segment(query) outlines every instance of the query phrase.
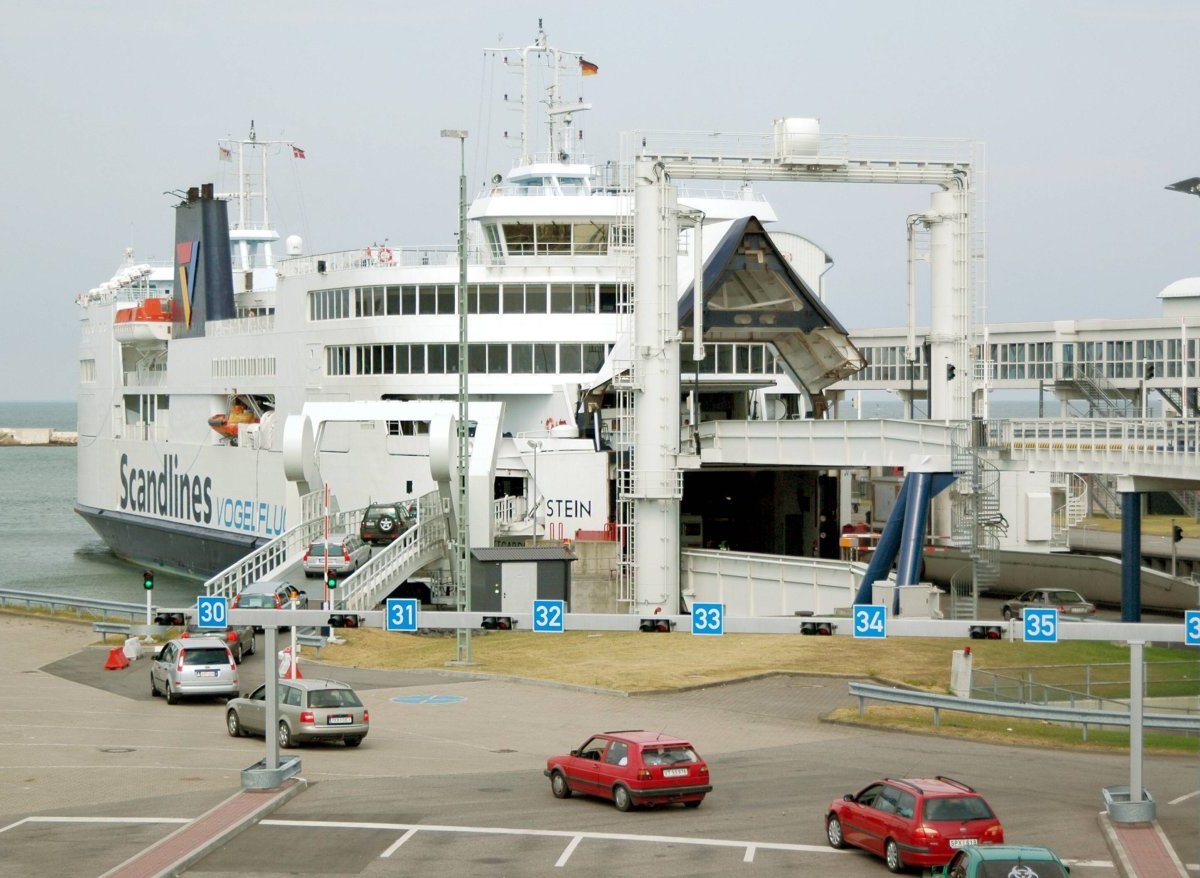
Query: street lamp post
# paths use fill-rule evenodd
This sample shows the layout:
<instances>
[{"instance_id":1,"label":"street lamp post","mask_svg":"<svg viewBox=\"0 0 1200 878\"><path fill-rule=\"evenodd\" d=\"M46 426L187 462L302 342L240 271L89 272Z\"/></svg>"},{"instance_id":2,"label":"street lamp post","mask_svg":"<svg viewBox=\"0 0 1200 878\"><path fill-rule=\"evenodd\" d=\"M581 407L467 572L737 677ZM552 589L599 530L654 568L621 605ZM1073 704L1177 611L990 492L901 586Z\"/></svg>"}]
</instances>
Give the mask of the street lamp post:
<instances>
[{"instance_id":1,"label":"street lamp post","mask_svg":"<svg viewBox=\"0 0 1200 878\"><path fill-rule=\"evenodd\" d=\"M458 408L457 427L458 449L457 461L458 483L458 501L456 513L456 571L457 611L468 612L470 608L470 552L468 507L469 499L469 487L468 334L467 330L468 308L467 279L465 141L469 132L461 129L442 129L441 137L459 139L460 145L458 262L459 276L457 301L459 337L458 344ZM457 629L456 661L461 664L471 664L471 629L465 627Z\"/></svg>"},{"instance_id":2,"label":"street lamp post","mask_svg":"<svg viewBox=\"0 0 1200 878\"><path fill-rule=\"evenodd\" d=\"M536 546L539 540L539 524L540 496L538 492L537 473L537 468L538 452L543 443L537 440L531 440L529 443L532 448L534 453L533 468L533 474L532 497L534 505L533 528L534 545Z\"/></svg>"}]
</instances>

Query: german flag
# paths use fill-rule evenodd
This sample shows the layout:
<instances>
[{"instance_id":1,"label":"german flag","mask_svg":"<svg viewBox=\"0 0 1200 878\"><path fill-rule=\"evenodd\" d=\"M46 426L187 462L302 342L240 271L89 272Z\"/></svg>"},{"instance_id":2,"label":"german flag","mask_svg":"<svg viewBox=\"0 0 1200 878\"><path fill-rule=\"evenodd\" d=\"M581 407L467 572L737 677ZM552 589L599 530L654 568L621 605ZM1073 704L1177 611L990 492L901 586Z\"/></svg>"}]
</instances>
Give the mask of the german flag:
<instances>
[{"instance_id":1,"label":"german flag","mask_svg":"<svg viewBox=\"0 0 1200 878\"><path fill-rule=\"evenodd\" d=\"M580 57L580 70L582 76L587 76L596 75L598 72L598 66Z\"/></svg>"}]
</instances>

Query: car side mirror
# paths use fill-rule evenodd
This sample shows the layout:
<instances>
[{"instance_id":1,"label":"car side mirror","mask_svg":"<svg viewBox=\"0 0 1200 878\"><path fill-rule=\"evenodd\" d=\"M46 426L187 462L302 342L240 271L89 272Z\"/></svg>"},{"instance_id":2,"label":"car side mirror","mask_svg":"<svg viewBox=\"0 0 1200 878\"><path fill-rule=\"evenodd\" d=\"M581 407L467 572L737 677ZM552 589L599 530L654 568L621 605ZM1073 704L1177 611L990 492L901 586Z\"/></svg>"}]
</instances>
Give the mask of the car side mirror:
<instances>
[{"instance_id":1,"label":"car side mirror","mask_svg":"<svg viewBox=\"0 0 1200 878\"><path fill-rule=\"evenodd\" d=\"M579 757L580 753L580 749L572 749L569 754L573 757Z\"/></svg>"},{"instance_id":2,"label":"car side mirror","mask_svg":"<svg viewBox=\"0 0 1200 878\"><path fill-rule=\"evenodd\" d=\"M843 800L850 802L855 802L856 800L854 794L848 793L843 796Z\"/></svg>"}]
</instances>

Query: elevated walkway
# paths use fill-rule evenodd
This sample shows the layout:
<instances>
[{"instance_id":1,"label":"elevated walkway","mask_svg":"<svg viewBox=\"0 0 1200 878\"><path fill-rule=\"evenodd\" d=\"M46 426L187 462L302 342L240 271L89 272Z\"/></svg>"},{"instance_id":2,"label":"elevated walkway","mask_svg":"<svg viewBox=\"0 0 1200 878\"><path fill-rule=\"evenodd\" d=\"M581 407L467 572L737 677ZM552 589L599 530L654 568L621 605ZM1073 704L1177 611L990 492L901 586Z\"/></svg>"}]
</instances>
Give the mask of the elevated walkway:
<instances>
[{"instance_id":1,"label":"elevated walkway","mask_svg":"<svg viewBox=\"0 0 1200 878\"><path fill-rule=\"evenodd\" d=\"M449 549L447 521L435 499L436 493L421 499L418 516L419 524L412 527L382 551L376 551L368 562L343 581L335 597L337 609L362 611L375 609L394 589L416 573L448 555Z\"/></svg>"}]
</instances>

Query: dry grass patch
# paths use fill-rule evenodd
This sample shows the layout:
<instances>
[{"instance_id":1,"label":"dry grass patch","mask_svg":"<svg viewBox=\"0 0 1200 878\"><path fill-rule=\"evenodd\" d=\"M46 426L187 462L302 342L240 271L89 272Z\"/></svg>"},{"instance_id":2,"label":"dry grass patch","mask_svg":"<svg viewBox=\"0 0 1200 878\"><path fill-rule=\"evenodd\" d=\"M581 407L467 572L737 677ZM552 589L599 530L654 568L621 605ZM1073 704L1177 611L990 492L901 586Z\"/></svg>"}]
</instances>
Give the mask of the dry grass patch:
<instances>
[{"instance_id":1,"label":"dry grass patch","mask_svg":"<svg viewBox=\"0 0 1200 878\"><path fill-rule=\"evenodd\" d=\"M724 682L765 674L783 672L880 678L941 692L948 690L952 652L967 644L945 639L895 638L878 643L846 637L731 634L716 638L699 638L688 633L580 632L549 634L516 631L475 633L472 639L473 671L519 676L629 692L662 690ZM390 669L442 669L457 658L454 633L439 635L401 634L374 629L339 631L347 644L326 646L320 660L336 665ZM1063 664L1127 661L1127 650L1110 644L1064 642L1052 647L1002 641L971 641L976 667L996 668L1054 661ZM1167 650L1148 650L1148 659Z\"/></svg>"}]
</instances>

